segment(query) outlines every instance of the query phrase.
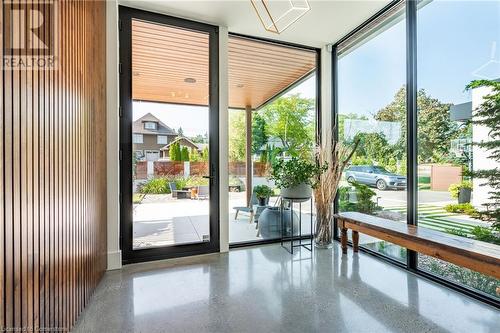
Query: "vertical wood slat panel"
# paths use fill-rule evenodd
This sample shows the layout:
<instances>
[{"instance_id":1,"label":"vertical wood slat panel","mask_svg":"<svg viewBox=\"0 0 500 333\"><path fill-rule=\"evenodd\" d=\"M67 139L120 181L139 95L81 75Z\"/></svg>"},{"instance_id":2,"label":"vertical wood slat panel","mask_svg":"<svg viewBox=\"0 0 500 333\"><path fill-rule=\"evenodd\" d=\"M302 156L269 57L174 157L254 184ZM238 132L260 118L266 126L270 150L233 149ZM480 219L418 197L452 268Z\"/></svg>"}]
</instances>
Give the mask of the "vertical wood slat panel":
<instances>
[{"instance_id":1,"label":"vertical wood slat panel","mask_svg":"<svg viewBox=\"0 0 500 333\"><path fill-rule=\"evenodd\" d=\"M5 279L5 269L4 265L5 261L5 245L4 238L5 220L3 202L4 204L4 183L3 179L4 171L3 163L0 163L0 249L4 254L0 256L0 283L1 281L0 290L0 328L5 327L5 306L6 304L4 283ZM3 6L0 6L0 59L3 59L4 53L4 33ZM0 91L0 109L2 109L2 115L0 118L0 135L3 135L4 131L4 110L3 108L4 104L3 91ZM4 158L3 154L4 150L4 141L2 136L0 143L0 155L2 159ZM0 87L4 87L4 73L3 70L0 74Z\"/></svg>"},{"instance_id":2,"label":"vertical wood slat panel","mask_svg":"<svg viewBox=\"0 0 500 333\"><path fill-rule=\"evenodd\" d=\"M0 322L0 330L23 328L35 331L39 328L69 330L74 324L103 274L106 264L105 105L105 14L105 3L101 1L56 1L57 11L53 13L51 5L43 2L33 2L23 5L26 14L32 9L40 11L46 23L40 33L42 42L58 41L57 70L4 70L2 61L0 104L3 113L0 119L0 153L2 157L0 168ZM0 7L0 45L10 46L13 38L20 40L29 36L20 21L15 30L10 27L10 16L14 3ZM35 43L24 59L42 54ZM50 27L52 22L57 22L59 29L56 36ZM4 54L3 46L0 51L0 59Z\"/></svg>"}]
</instances>

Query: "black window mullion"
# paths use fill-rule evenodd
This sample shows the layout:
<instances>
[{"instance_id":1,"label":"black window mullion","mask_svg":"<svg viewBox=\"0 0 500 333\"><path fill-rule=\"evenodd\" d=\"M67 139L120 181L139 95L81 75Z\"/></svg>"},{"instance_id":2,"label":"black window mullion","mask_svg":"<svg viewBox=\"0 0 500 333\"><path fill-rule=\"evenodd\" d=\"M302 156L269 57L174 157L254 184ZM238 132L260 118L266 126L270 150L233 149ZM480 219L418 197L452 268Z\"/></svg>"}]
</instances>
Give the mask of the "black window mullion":
<instances>
[{"instance_id":1,"label":"black window mullion","mask_svg":"<svg viewBox=\"0 0 500 333\"><path fill-rule=\"evenodd\" d=\"M406 64L407 68L406 79L407 83L406 96L407 120L407 225L418 225L418 182L417 169L418 171L417 158L418 154L417 147L417 55L417 0L406 0ZM411 250L407 250L407 264L409 269L417 270L417 253Z\"/></svg>"},{"instance_id":2,"label":"black window mullion","mask_svg":"<svg viewBox=\"0 0 500 333\"><path fill-rule=\"evenodd\" d=\"M331 50L332 54L331 59L331 70L332 80L331 95L332 93L331 104L332 109L331 118L331 128L333 128L333 139L337 142L339 138L338 133L339 133L338 110L338 62L337 45L333 45ZM334 240L339 238L337 219L334 219L334 223L333 234ZM338 198L338 192L334 202L334 212L336 215L339 211Z\"/></svg>"}]
</instances>

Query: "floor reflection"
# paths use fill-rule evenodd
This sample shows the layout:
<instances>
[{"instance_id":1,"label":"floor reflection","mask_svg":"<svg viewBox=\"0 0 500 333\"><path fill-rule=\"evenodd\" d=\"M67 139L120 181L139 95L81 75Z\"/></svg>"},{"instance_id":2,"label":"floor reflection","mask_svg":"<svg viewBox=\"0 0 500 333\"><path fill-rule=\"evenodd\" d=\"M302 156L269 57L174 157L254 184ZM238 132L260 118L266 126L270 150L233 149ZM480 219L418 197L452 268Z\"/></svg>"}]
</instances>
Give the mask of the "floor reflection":
<instances>
[{"instance_id":1,"label":"floor reflection","mask_svg":"<svg viewBox=\"0 0 500 333\"><path fill-rule=\"evenodd\" d=\"M75 332L307 332L314 331L357 332L495 332L500 328L500 320L497 310L400 269L363 253L343 255L337 243L332 250L316 250L312 253L303 249L292 256L278 245L256 247L232 251L228 254L204 256L128 266L121 271L109 272L97 290L90 304L77 325Z\"/></svg>"}]
</instances>

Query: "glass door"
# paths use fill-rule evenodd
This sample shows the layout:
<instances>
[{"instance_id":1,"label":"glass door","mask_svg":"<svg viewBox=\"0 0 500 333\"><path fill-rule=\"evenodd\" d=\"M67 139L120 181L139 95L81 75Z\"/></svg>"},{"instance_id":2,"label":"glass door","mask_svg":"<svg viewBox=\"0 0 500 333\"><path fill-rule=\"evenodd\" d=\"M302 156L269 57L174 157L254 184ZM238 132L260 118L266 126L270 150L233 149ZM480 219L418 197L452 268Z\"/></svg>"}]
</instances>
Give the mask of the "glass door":
<instances>
[{"instance_id":1,"label":"glass door","mask_svg":"<svg viewBox=\"0 0 500 333\"><path fill-rule=\"evenodd\" d=\"M120 6L120 95L121 217L122 254L125 263L219 251L218 217L218 78L217 27L165 16Z\"/></svg>"}]
</instances>

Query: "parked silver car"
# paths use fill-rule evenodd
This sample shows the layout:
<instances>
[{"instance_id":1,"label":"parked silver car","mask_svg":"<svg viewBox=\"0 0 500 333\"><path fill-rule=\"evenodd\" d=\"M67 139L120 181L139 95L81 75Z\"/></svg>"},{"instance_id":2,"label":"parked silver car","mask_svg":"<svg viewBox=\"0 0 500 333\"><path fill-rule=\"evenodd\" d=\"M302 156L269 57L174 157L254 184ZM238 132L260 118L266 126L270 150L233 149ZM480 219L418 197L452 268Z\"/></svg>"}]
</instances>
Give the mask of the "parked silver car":
<instances>
[{"instance_id":1,"label":"parked silver car","mask_svg":"<svg viewBox=\"0 0 500 333\"><path fill-rule=\"evenodd\" d=\"M394 189L406 189L407 182L406 177L395 174L390 172L379 166L358 165L349 167L346 171L346 179L350 182L355 182L371 186L376 186L379 190Z\"/></svg>"}]
</instances>

